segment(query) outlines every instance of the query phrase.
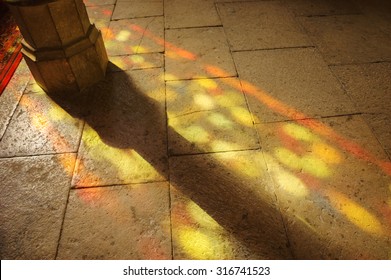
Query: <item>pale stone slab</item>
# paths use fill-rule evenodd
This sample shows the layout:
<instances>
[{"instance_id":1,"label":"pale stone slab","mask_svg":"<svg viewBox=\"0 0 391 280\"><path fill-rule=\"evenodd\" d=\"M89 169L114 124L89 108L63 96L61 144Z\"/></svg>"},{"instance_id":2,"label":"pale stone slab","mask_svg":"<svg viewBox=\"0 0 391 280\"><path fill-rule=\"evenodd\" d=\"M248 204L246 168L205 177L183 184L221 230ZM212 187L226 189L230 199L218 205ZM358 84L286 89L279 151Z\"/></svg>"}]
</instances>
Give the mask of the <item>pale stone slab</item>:
<instances>
[{"instance_id":1,"label":"pale stone slab","mask_svg":"<svg viewBox=\"0 0 391 280\"><path fill-rule=\"evenodd\" d=\"M291 258L281 217L275 199L274 188L270 181L262 153L258 151L247 151L243 152L219 153L204 155L182 156L170 158L172 193L172 226L174 259L282 259Z\"/></svg>"},{"instance_id":2,"label":"pale stone slab","mask_svg":"<svg viewBox=\"0 0 391 280\"><path fill-rule=\"evenodd\" d=\"M67 201L75 158L71 153L62 155L4 159L0 159L0 190L2 194L0 200L1 239L0 254L1 259L51 259L55 258L64 213Z\"/></svg>"},{"instance_id":3,"label":"pale stone slab","mask_svg":"<svg viewBox=\"0 0 391 280\"><path fill-rule=\"evenodd\" d=\"M161 181L165 180L167 169L167 153L165 103L163 70L158 68L134 71L109 73L105 82L91 89L85 101L77 101L87 124L84 129L78 159L76 173L73 179L73 184L77 186L94 186Z\"/></svg>"},{"instance_id":4,"label":"pale stone slab","mask_svg":"<svg viewBox=\"0 0 391 280\"><path fill-rule=\"evenodd\" d=\"M147 18L126 19L110 22L109 30L104 35L105 45L109 56L120 55L145 53L162 52L164 51L164 30L163 17L149 17Z\"/></svg>"},{"instance_id":5,"label":"pale stone slab","mask_svg":"<svg viewBox=\"0 0 391 280\"><path fill-rule=\"evenodd\" d=\"M139 54L120 56L115 56L109 57L110 62L108 66L109 71L120 71L135 70L153 68L160 68L164 66L164 57L162 53L150 53L148 54Z\"/></svg>"},{"instance_id":6,"label":"pale stone slab","mask_svg":"<svg viewBox=\"0 0 391 280\"><path fill-rule=\"evenodd\" d=\"M0 143L0 157L4 157L28 155L35 155L53 153L68 153L77 151L82 129L82 122L72 117L62 108L54 102L43 92L37 92L39 93L27 94L22 97L16 110Z\"/></svg>"},{"instance_id":7,"label":"pale stone slab","mask_svg":"<svg viewBox=\"0 0 391 280\"><path fill-rule=\"evenodd\" d=\"M31 75L28 69L27 65L24 60L22 60L16 71L1 95L0 96L0 141L4 133L10 120L29 81Z\"/></svg>"},{"instance_id":8,"label":"pale stone slab","mask_svg":"<svg viewBox=\"0 0 391 280\"><path fill-rule=\"evenodd\" d=\"M229 107L213 110L196 112L187 114L180 116L169 118L168 123L169 127L168 134L168 144L170 155L187 154L195 154L207 152L212 152L231 151L249 149L256 149L260 147L257 134L254 128L252 119L247 107Z\"/></svg>"},{"instance_id":9,"label":"pale stone slab","mask_svg":"<svg viewBox=\"0 0 391 280\"><path fill-rule=\"evenodd\" d=\"M221 79L199 79L191 80L169 81L166 82L166 93L167 113L169 117L174 117L191 113L218 109L232 107L241 107L246 108L246 102L239 80L236 78L223 78Z\"/></svg>"},{"instance_id":10,"label":"pale stone slab","mask_svg":"<svg viewBox=\"0 0 391 280\"><path fill-rule=\"evenodd\" d=\"M349 14L355 14L360 13L360 9L359 9L354 1L348 0L342 0L344 1L338 0L284 0L283 2L288 6L290 10L292 10L295 15L304 16L322 16L326 15Z\"/></svg>"},{"instance_id":11,"label":"pale stone slab","mask_svg":"<svg viewBox=\"0 0 391 280\"><path fill-rule=\"evenodd\" d=\"M134 1L118 2L115 7L112 19L114 20L121 19L126 19L144 17L159 16L163 16L163 1L150 1Z\"/></svg>"},{"instance_id":12,"label":"pale stone slab","mask_svg":"<svg viewBox=\"0 0 391 280\"><path fill-rule=\"evenodd\" d=\"M298 122L287 122L259 125L258 128L268 169L277 186L276 193L285 222L289 239L294 257L298 259L389 259L391 240L390 241L391 224L389 219L390 207L391 165L382 149L366 124L359 116L327 118L321 121L311 119Z\"/></svg>"},{"instance_id":13,"label":"pale stone slab","mask_svg":"<svg viewBox=\"0 0 391 280\"><path fill-rule=\"evenodd\" d=\"M95 24L98 29L104 34L110 23L110 20L113 13L114 5L101 5L99 6L91 6L86 8L91 23Z\"/></svg>"},{"instance_id":14,"label":"pale stone slab","mask_svg":"<svg viewBox=\"0 0 391 280\"><path fill-rule=\"evenodd\" d=\"M239 77L242 81L243 89L248 98L249 106L255 117L255 122L269 122L293 119L301 119L310 117L329 116L353 113L355 109L350 99L342 89L340 85L320 56L314 48L301 48L299 49L292 49L270 50L234 53L234 59L239 73Z\"/></svg>"},{"instance_id":15,"label":"pale stone slab","mask_svg":"<svg viewBox=\"0 0 391 280\"><path fill-rule=\"evenodd\" d=\"M170 217L169 212L169 194L168 183L163 183L127 185L123 186L71 190L59 246L58 259L143 259L171 259Z\"/></svg>"},{"instance_id":16,"label":"pale stone slab","mask_svg":"<svg viewBox=\"0 0 391 280\"><path fill-rule=\"evenodd\" d=\"M165 59L166 71L166 80L186 79L212 77L228 77L236 76L236 72L226 39L223 28L219 27L211 27L208 28L174 29L165 31L166 45Z\"/></svg>"},{"instance_id":17,"label":"pale stone slab","mask_svg":"<svg viewBox=\"0 0 391 280\"><path fill-rule=\"evenodd\" d=\"M380 19L367 17L363 15L343 15L339 16L301 18L302 24L328 64L345 64L354 63L377 62L391 59L391 30L390 26Z\"/></svg>"},{"instance_id":18,"label":"pale stone slab","mask_svg":"<svg viewBox=\"0 0 391 280\"><path fill-rule=\"evenodd\" d=\"M174 28L197 27L213 26L222 25L220 20L213 0L192 0L188 1L178 0L166 0L165 3L165 28Z\"/></svg>"},{"instance_id":19,"label":"pale stone slab","mask_svg":"<svg viewBox=\"0 0 391 280\"><path fill-rule=\"evenodd\" d=\"M290 47L307 46L311 45L306 35L301 29L293 17L282 3L274 1L262 1L258 2L230 3L222 3L217 5L224 28L227 34L231 49L235 51L242 50L251 50Z\"/></svg>"}]
</instances>

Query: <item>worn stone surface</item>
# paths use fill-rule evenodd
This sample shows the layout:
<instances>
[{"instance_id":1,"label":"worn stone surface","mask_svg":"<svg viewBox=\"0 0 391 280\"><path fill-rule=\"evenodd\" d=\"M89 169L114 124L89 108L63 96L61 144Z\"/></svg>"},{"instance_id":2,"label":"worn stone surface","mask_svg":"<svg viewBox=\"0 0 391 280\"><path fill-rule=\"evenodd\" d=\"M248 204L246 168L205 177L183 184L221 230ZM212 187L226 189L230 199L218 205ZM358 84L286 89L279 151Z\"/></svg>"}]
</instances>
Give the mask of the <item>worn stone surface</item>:
<instances>
[{"instance_id":1,"label":"worn stone surface","mask_svg":"<svg viewBox=\"0 0 391 280\"><path fill-rule=\"evenodd\" d=\"M267 122L291 119L300 119L317 116L330 116L356 112L351 101L342 89L340 85L320 56L315 49L311 48L297 49L268 50L253 52L242 52L234 53L234 59L243 85L243 89L248 98L249 105L252 112L256 117L256 122Z\"/></svg>"},{"instance_id":2,"label":"worn stone surface","mask_svg":"<svg viewBox=\"0 0 391 280\"><path fill-rule=\"evenodd\" d=\"M139 54L119 56L113 56L108 59L112 62L108 66L108 71L121 71L134 70L152 68L160 68L164 66L164 58L162 53L148 53L146 54Z\"/></svg>"},{"instance_id":3,"label":"worn stone surface","mask_svg":"<svg viewBox=\"0 0 391 280\"><path fill-rule=\"evenodd\" d=\"M72 184L79 186L90 186L160 181L165 180L167 169L166 119L164 110L165 105L163 72L160 68L127 72L108 73L106 81L96 87L91 89L84 102L78 101L78 107L72 110L81 109L86 114L84 118L87 124L84 129L80 148L76 173Z\"/></svg>"},{"instance_id":4,"label":"worn stone surface","mask_svg":"<svg viewBox=\"0 0 391 280\"><path fill-rule=\"evenodd\" d=\"M35 155L53 153L58 153L75 152L77 151L81 133L82 125L81 121L72 117L58 105L51 100L44 92L24 95L21 99L19 104L0 143L0 157L5 157L27 155Z\"/></svg>"},{"instance_id":5,"label":"worn stone surface","mask_svg":"<svg viewBox=\"0 0 391 280\"><path fill-rule=\"evenodd\" d=\"M272 1L262 1L258 2L232 3L224 3L218 4L218 8L224 28L226 32L232 50L250 50L289 47L307 46L311 44L306 35L285 7L280 2Z\"/></svg>"},{"instance_id":6,"label":"worn stone surface","mask_svg":"<svg viewBox=\"0 0 391 280\"><path fill-rule=\"evenodd\" d=\"M293 11L295 15L304 16L321 16L326 15L349 14L356 14L362 12L353 0L346 0L342 1L338 0L284 0L283 2L287 5L289 9Z\"/></svg>"},{"instance_id":7,"label":"worn stone surface","mask_svg":"<svg viewBox=\"0 0 391 280\"><path fill-rule=\"evenodd\" d=\"M150 1L129 1L123 2L121 1L117 2L114 11L112 18L113 20L122 19L126 19L143 17L158 16L163 16L163 1Z\"/></svg>"},{"instance_id":8,"label":"worn stone surface","mask_svg":"<svg viewBox=\"0 0 391 280\"><path fill-rule=\"evenodd\" d=\"M164 44L162 40L164 28L163 17L149 17L145 18L127 19L110 22L109 30L104 35L105 45L109 56L117 55L136 54L142 53L163 52L164 50Z\"/></svg>"},{"instance_id":9,"label":"worn stone surface","mask_svg":"<svg viewBox=\"0 0 391 280\"><path fill-rule=\"evenodd\" d=\"M322 120L304 120L300 122L287 122L259 125L258 128L268 169L277 186L277 195L287 228L287 232L294 256L298 259L385 259L389 258L391 224L389 219L390 177L391 168L384 152L363 120L358 116L330 118Z\"/></svg>"},{"instance_id":10,"label":"worn stone surface","mask_svg":"<svg viewBox=\"0 0 391 280\"><path fill-rule=\"evenodd\" d=\"M114 5L100 5L98 6L91 6L86 8L91 23L95 24L98 29L101 30L102 34L105 34L106 30L104 29L107 29L110 23L110 19L111 19L113 13Z\"/></svg>"},{"instance_id":11,"label":"worn stone surface","mask_svg":"<svg viewBox=\"0 0 391 280\"><path fill-rule=\"evenodd\" d=\"M258 151L246 151L242 152L172 157L170 161L170 179L172 186L182 194L172 191L172 217L174 258L183 259L279 259L290 258L287 242L280 214L275 199L274 188L267 173L262 153Z\"/></svg>"},{"instance_id":12,"label":"worn stone surface","mask_svg":"<svg viewBox=\"0 0 391 280\"><path fill-rule=\"evenodd\" d=\"M18 68L9 83L0 96L0 141L3 135L12 116L27 85L29 81L31 75L29 71L26 63L22 60Z\"/></svg>"},{"instance_id":13,"label":"worn stone surface","mask_svg":"<svg viewBox=\"0 0 391 280\"><path fill-rule=\"evenodd\" d=\"M223 77L236 76L236 72L223 29L220 27L212 27L208 28L176 29L166 30L165 39L167 42L166 53L165 51L166 80L189 79L193 78L214 77Z\"/></svg>"},{"instance_id":14,"label":"worn stone surface","mask_svg":"<svg viewBox=\"0 0 391 280\"><path fill-rule=\"evenodd\" d=\"M54 259L55 257L64 213L67 201L71 177L76 156L70 154L6 159L0 159L0 190L2 194L0 198L0 215L1 225L0 236L1 240L0 253L1 259Z\"/></svg>"},{"instance_id":15,"label":"worn stone surface","mask_svg":"<svg viewBox=\"0 0 391 280\"><path fill-rule=\"evenodd\" d=\"M230 107L228 108L204 111L191 113L180 116L169 118L168 123L169 127L168 134L168 145L170 154L196 154L202 152L209 152L228 151L248 149L255 149L259 148L258 137L254 128L251 116L246 107Z\"/></svg>"},{"instance_id":16,"label":"worn stone surface","mask_svg":"<svg viewBox=\"0 0 391 280\"><path fill-rule=\"evenodd\" d=\"M162 183L127 185L128 186L105 187L75 190L71 191L59 246L58 259L163 259L171 259L171 249L169 203L168 183Z\"/></svg>"},{"instance_id":17,"label":"worn stone surface","mask_svg":"<svg viewBox=\"0 0 391 280\"><path fill-rule=\"evenodd\" d=\"M376 18L367 17L363 15L340 15L342 16L319 17L301 18L302 24L328 64L338 64L359 63L383 61L391 59L391 30L389 24Z\"/></svg>"},{"instance_id":18,"label":"worn stone surface","mask_svg":"<svg viewBox=\"0 0 391 280\"><path fill-rule=\"evenodd\" d=\"M176 0L166 0L165 3L165 28L174 28L197 27L213 26L222 25L220 20L213 0L192 0L188 1ZM197 16L193 16L196 10Z\"/></svg>"},{"instance_id":19,"label":"worn stone surface","mask_svg":"<svg viewBox=\"0 0 391 280\"><path fill-rule=\"evenodd\" d=\"M86 7L94 6L107 5L111 5L115 4L117 0L83 0L84 3Z\"/></svg>"}]
</instances>

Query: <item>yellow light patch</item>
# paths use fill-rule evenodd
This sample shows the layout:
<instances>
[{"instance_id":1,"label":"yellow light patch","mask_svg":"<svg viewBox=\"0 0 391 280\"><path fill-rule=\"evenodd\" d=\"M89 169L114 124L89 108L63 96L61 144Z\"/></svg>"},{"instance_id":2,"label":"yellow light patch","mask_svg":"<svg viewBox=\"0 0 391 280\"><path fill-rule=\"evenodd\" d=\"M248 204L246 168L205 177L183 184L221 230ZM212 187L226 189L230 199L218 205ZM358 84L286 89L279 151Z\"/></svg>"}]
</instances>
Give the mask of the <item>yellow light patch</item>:
<instances>
[{"instance_id":1,"label":"yellow light patch","mask_svg":"<svg viewBox=\"0 0 391 280\"><path fill-rule=\"evenodd\" d=\"M217 230L221 229L221 226L209 215L201 208L195 203L191 201L187 204L186 208L188 212L194 220L195 221L203 227L207 228L211 230Z\"/></svg>"},{"instance_id":2,"label":"yellow light patch","mask_svg":"<svg viewBox=\"0 0 391 280\"><path fill-rule=\"evenodd\" d=\"M115 38L117 41L123 42L128 41L131 35L131 32L127 30L121 30L117 35Z\"/></svg>"},{"instance_id":3,"label":"yellow light patch","mask_svg":"<svg viewBox=\"0 0 391 280\"><path fill-rule=\"evenodd\" d=\"M63 109L57 106L53 106L50 110L49 113L50 119L55 121L59 121L63 120L69 116Z\"/></svg>"},{"instance_id":4,"label":"yellow light patch","mask_svg":"<svg viewBox=\"0 0 391 280\"><path fill-rule=\"evenodd\" d=\"M330 176L331 175L331 171L327 164L315 156L311 155L306 155L301 159L301 163L303 172L307 173L319 178L326 178Z\"/></svg>"},{"instance_id":5,"label":"yellow light patch","mask_svg":"<svg viewBox=\"0 0 391 280\"><path fill-rule=\"evenodd\" d=\"M143 56L139 55L132 55L131 57L131 61L136 64L141 64L145 62L145 60Z\"/></svg>"},{"instance_id":6,"label":"yellow light patch","mask_svg":"<svg viewBox=\"0 0 391 280\"><path fill-rule=\"evenodd\" d=\"M205 94L196 94L193 98L195 104L197 104L201 109L206 110L210 110L214 108L215 106L215 104L212 98L209 96Z\"/></svg>"},{"instance_id":7,"label":"yellow light patch","mask_svg":"<svg viewBox=\"0 0 391 280\"><path fill-rule=\"evenodd\" d=\"M340 153L337 150L330 146L324 143L320 142L317 142L313 144L312 149L313 153L317 156L324 160L324 161L328 163L337 164L341 162L342 161L342 157Z\"/></svg>"},{"instance_id":8,"label":"yellow light patch","mask_svg":"<svg viewBox=\"0 0 391 280\"><path fill-rule=\"evenodd\" d=\"M294 153L290 150L285 148L280 147L280 148L275 149L274 154L277 160L278 160L283 164L288 167L296 171L300 170L301 168L300 160L301 162L301 160L299 156Z\"/></svg>"},{"instance_id":9,"label":"yellow light patch","mask_svg":"<svg viewBox=\"0 0 391 280\"><path fill-rule=\"evenodd\" d=\"M236 145L236 144L220 140L214 140L211 144L211 148L214 150L224 151L235 150L239 150L240 148L240 146Z\"/></svg>"},{"instance_id":10,"label":"yellow light patch","mask_svg":"<svg viewBox=\"0 0 391 280\"><path fill-rule=\"evenodd\" d=\"M252 125L252 119L250 114L247 109L246 109L242 107L233 107L229 109L233 117L236 121L242 125L248 126L251 127Z\"/></svg>"},{"instance_id":11,"label":"yellow light patch","mask_svg":"<svg viewBox=\"0 0 391 280\"><path fill-rule=\"evenodd\" d=\"M295 139L308 142L316 140L317 138L310 130L299 125L294 123L289 123L284 125L283 130L290 136Z\"/></svg>"},{"instance_id":12,"label":"yellow light patch","mask_svg":"<svg viewBox=\"0 0 391 280\"><path fill-rule=\"evenodd\" d=\"M334 207L344 215L345 215L348 220L364 231L372 234L376 234L380 235L384 234L384 230L381 223L376 216L360 205L343 194L336 191L327 191L330 195L330 200Z\"/></svg>"},{"instance_id":13,"label":"yellow light patch","mask_svg":"<svg viewBox=\"0 0 391 280\"><path fill-rule=\"evenodd\" d=\"M245 103L244 102L244 101L242 93L240 92L229 90L231 91L224 91L221 95L217 95L217 103L223 107L228 107L237 106Z\"/></svg>"},{"instance_id":14,"label":"yellow light patch","mask_svg":"<svg viewBox=\"0 0 391 280\"><path fill-rule=\"evenodd\" d=\"M219 86L218 85L213 79L200 79L198 80L197 80L199 84L203 87L207 89L215 89Z\"/></svg>"},{"instance_id":15,"label":"yellow light patch","mask_svg":"<svg viewBox=\"0 0 391 280\"><path fill-rule=\"evenodd\" d=\"M275 172L273 172L273 177L276 181L276 182L281 189L295 197L304 197L308 195L309 191L306 185L298 178L289 172L286 171L280 168Z\"/></svg>"},{"instance_id":16,"label":"yellow light patch","mask_svg":"<svg viewBox=\"0 0 391 280\"><path fill-rule=\"evenodd\" d=\"M213 113L208 117L208 121L212 124L218 127L226 129L232 129L233 127L233 122L228 119L227 117L222 114L218 113Z\"/></svg>"},{"instance_id":17,"label":"yellow light patch","mask_svg":"<svg viewBox=\"0 0 391 280\"><path fill-rule=\"evenodd\" d=\"M183 227L178 230L179 236L179 241L181 246L189 256L193 259L215 259L215 246L219 247L220 242L213 232L208 231L209 235L203 232L198 229L194 229L189 227Z\"/></svg>"},{"instance_id":18,"label":"yellow light patch","mask_svg":"<svg viewBox=\"0 0 391 280\"><path fill-rule=\"evenodd\" d=\"M195 125L189 126L190 127L177 127L173 126L173 124L171 120L170 121L170 126L171 126L180 134L186 139L189 141L199 143L206 143L210 141L210 136L208 132L203 128L199 126ZM181 124L179 123L178 122L178 126Z\"/></svg>"}]
</instances>

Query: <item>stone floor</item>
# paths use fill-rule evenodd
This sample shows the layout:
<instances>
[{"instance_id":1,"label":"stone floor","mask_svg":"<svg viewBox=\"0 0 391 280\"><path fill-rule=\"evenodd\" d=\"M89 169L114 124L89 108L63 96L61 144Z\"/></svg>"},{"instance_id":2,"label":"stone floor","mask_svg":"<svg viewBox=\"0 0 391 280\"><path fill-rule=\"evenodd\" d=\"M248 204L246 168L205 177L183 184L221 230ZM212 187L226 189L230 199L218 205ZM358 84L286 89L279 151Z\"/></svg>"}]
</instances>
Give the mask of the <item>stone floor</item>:
<instances>
[{"instance_id":1,"label":"stone floor","mask_svg":"<svg viewBox=\"0 0 391 280\"><path fill-rule=\"evenodd\" d=\"M106 80L79 95L61 98L49 97L35 84L26 65L22 63L0 100L0 259L391 259L391 1L339 0L288 0L282 1L196 0L84 0L91 19L102 32L110 61Z\"/></svg>"}]
</instances>

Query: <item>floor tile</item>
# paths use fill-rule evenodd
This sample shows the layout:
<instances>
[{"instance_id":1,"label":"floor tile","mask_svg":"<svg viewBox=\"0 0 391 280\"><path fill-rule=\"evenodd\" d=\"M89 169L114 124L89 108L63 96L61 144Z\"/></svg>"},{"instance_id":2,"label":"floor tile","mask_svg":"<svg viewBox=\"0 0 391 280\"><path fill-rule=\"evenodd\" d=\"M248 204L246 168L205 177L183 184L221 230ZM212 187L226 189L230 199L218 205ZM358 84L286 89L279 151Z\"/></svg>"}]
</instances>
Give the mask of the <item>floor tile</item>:
<instances>
[{"instance_id":1,"label":"floor tile","mask_svg":"<svg viewBox=\"0 0 391 280\"><path fill-rule=\"evenodd\" d=\"M164 66L164 58L162 53L149 53L145 54L139 54L119 56L115 56L109 57L110 62L108 66L109 71L117 72L120 71L135 70L153 68L160 68Z\"/></svg>"},{"instance_id":2,"label":"floor tile","mask_svg":"<svg viewBox=\"0 0 391 280\"><path fill-rule=\"evenodd\" d=\"M220 20L213 0L192 0L188 1L176 0L165 0L165 28L201 27L222 25ZM194 13L195 10L198 13Z\"/></svg>"},{"instance_id":3,"label":"floor tile","mask_svg":"<svg viewBox=\"0 0 391 280\"><path fill-rule=\"evenodd\" d=\"M0 255L1 259L54 259L55 257L64 213L67 201L71 177L76 156L70 154L62 155L5 159L0 159L0 190L2 194L0 200L1 238Z\"/></svg>"},{"instance_id":4,"label":"floor tile","mask_svg":"<svg viewBox=\"0 0 391 280\"><path fill-rule=\"evenodd\" d=\"M259 1L261 2L229 3L224 3L218 4L218 8L224 28L227 34L231 49L235 51L242 50L269 49L274 48L292 47L303 46L307 46L311 44L306 35L285 7L280 2L272 1Z\"/></svg>"},{"instance_id":5,"label":"floor tile","mask_svg":"<svg viewBox=\"0 0 391 280\"><path fill-rule=\"evenodd\" d=\"M87 12L91 23L94 23L98 30L102 31L103 35L110 23L110 20L113 13L114 5L101 5L99 6L93 6L87 7Z\"/></svg>"},{"instance_id":6,"label":"floor tile","mask_svg":"<svg viewBox=\"0 0 391 280\"><path fill-rule=\"evenodd\" d=\"M275 203L274 188L267 173L262 153L258 151L248 151L244 152L222 153L203 155L170 157L170 179L172 185L180 194L173 190L172 215L174 258L183 259L231 259L240 258L259 259L278 259L291 258L286 242L284 229L278 208Z\"/></svg>"},{"instance_id":7,"label":"floor tile","mask_svg":"<svg viewBox=\"0 0 391 280\"><path fill-rule=\"evenodd\" d=\"M121 1L117 2L113 15L112 20L122 19L126 19L144 17L159 16L163 16L163 1L150 1Z\"/></svg>"},{"instance_id":8,"label":"floor tile","mask_svg":"<svg viewBox=\"0 0 391 280\"><path fill-rule=\"evenodd\" d=\"M163 31L164 31L163 17L149 17L147 18L127 19L115 21L111 21L109 28L105 34L104 39L107 52L109 56L119 55L134 54L160 52L164 51Z\"/></svg>"},{"instance_id":9,"label":"floor tile","mask_svg":"<svg viewBox=\"0 0 391 280\"><path fill-rule=\"evenodd\" d=\"M30 74L26 63L22 60L12 79L9 82L9 83L0 96L0 139L1 139L13 114L26 87L29 81L31 74Z\"/></svg>"},{"instance_id":10,"label":"floor tile","mask_svg":"<svg viewBox=\"0 0 391 280\"><path fill-rule=\"evenodd\" d=\"M72 117L62 108L54 102L43 92L28 94L23 96L10 122L7 130L0 143L0 157L47 154L52 153L61 153L76 152L78 148L83 122Z\"/></svg>"},{"instance_id":11,"label":"floor tile","mask_svg":"<svg viewBox=\"0 0 391 280\"><path fill-rule=\"evenodd\" d=\"M269 122L293 119L301 119L311 117L340 115L355 112L355 110L350 99L342 89L338 81L333 75L315 49L310 48L269 50L253 52L240 52L233 55L244 90L248 98L249 105L252 112L256 117L256 122Z\"/></svg>"},{"instance_id":12,"label":"floor tile","mask_svg":"<svg viewBox=\"0 0 391 280\"><path fill-rule=\"evenodd\" d=\"M225 77L236 76L236 72L223 29L220 27L212 27L208 28L176 29L166 30L166 51L165 55L166 75L166 80L186 79L212 77Z\"/></svg>"},{"instance_id":13,"label":"floor tile","mask_svg":"<svg viewBox=\"0 0 391 280\"><path fill-rule=\"evenodd\" d=\"M161 69L148 69L125 72L109 73L105 82L91 89L90 94L84 103L80 101L78 103L86 114L84 118L87 124L84 129L79 153L77 169L73 182L75 186L95 186L160 181L165 180L167 168L166 118L164 110L165 105L163 73Z\"/></svg>"},{"instance_id":14,"label":"floor tile","mask_svg":"<svg viewBox=\"0 0 391 280\"><path fill-rule=\"evenodd\" d=\"M306 16L320 16L327 15L350 14L356 14L361 12L357 6L354 1L344 0L345 1L335 0L285 0L284 2L288 7L289 9L293 11L295 15Z\"/></svg>"},{"instance_id":15,"label":"floor tile","mask_svg":"<svg viewBox=\"0 0 391 280\"><path fill-rule=\"evenodd\" d=\"M378 20L370 20L363 15L346 15L342 16L318 17L301 18L302 24L328 64L341 64L358 63L382 61L391 59L391 30L389 26L385 26L385 22Z\"/></svg>"},{"instance_id":16,"label":"floor tile","mask_svg":"<svg viewBox=\"0 0 391 280\"><path fill-rule=\"evenodd\" d=\"M171 248L168 183L156 183L154 184L140 184L124 186L94 188L90 189L79 189L71 191L60 241L58 259L160 259L171 259Z\"/></svg>"},{"instance_id":17,"label":"floor tile","mask_svg":"<svg viewBox=\"0 0 391 280\"><path fill-rule=\"evenodd\" d=\"M384 152L366 124L359 116L351 116L325 119L321 122L317 120L306 120L299 122L287 122L259 125L258 129L262 142L268 169L277 186L276 192L284 218L291 247L295 258L300 259L385 259L389 258L391 224L389 218L390 208L390 181L391 168Z\"/></svg>"}]
</instances>

